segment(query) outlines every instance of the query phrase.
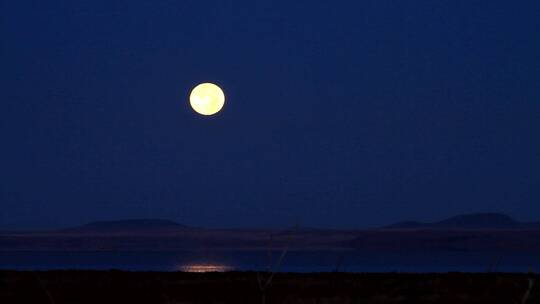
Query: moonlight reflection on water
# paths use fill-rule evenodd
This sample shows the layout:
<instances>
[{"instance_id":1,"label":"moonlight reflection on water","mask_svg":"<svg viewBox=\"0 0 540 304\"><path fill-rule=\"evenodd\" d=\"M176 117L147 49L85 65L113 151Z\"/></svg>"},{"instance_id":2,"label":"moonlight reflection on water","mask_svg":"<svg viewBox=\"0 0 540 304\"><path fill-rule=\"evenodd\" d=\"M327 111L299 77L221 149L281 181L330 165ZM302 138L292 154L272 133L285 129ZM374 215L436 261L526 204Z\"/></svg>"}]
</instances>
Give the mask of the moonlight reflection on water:
<instances>
[{"instance_id":1,"label":"moonlight reflection on water","mask_svg":"<svg viewBox=\"0 0 540 304\"><path fill-rule=\"evenodd\" d=\"M188 265L183 265L178 268L179 271L186 272L196 273L217 272L223 272L230 271L234 270L234 268L230 266L217 264L186 264Z\"/></svg>"}]
</instances>

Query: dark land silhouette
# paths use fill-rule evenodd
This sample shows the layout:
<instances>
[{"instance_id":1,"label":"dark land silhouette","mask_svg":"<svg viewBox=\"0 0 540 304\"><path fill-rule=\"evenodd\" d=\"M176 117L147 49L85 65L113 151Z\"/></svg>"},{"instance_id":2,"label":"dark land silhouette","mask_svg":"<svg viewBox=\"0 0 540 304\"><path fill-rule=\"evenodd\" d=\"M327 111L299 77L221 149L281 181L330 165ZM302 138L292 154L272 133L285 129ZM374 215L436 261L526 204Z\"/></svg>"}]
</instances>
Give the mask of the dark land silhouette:
<instances>
[{"instance_id":1,"label":"dark land silhouette","mask_svg":"<svg viewBox=\"0 0 540 304\"><path fill-rule=\"evenodd\" d=\"M324 273L301 274L283 273L276 274L271 284L263 293L258 285L257 274L252 272L200 273L123 272L119 271L63 271L29 272L0 271L0 303L78 303L82 304L99 303L164 303L233 303L237 304L272 303L444 303L452 304L461 303L538 303L540 299L540 289L535 286L540 277L532 275L495 273L485 274L452 273L446 274L370 274Z\"/></svg>"}]
</instances>

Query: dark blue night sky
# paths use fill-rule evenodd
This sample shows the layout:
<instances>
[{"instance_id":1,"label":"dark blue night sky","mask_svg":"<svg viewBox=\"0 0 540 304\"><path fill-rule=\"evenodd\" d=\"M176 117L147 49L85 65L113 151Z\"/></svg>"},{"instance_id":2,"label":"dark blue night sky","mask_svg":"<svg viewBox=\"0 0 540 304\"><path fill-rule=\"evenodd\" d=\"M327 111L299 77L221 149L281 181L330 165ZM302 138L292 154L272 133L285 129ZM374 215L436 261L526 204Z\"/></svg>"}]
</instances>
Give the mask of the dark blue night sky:
<instances>
[{"instance_id":1,"label":"dark blue night sky","mask_svg":"<svg viewBox=\"0 0 540 304\"><path fill-rule=\"evenodd\" d=\"M91 221L133 218L166 218L190 225L213 227L281 227L295 225L346 228L372 227L406 219L437 220L454 214L484 211L503 212L522 220L540 220L540 3L536 1L387 1L123 1L1 1L0 110L0 229L60 228ZM212 118L199 116L190 109L187 99L192 86L207 81L218 83L228 96L224 110Z\"/></svg>"}]
</instances>

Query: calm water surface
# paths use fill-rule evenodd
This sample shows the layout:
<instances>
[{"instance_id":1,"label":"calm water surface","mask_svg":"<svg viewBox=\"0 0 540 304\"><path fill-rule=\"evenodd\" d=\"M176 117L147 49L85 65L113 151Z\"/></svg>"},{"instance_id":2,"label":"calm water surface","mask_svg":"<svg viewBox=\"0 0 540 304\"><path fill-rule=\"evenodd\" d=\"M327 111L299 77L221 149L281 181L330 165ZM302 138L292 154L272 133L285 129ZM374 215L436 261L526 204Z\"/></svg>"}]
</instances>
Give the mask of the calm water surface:
<instances>
[{"instance_id":1,"label":"calm water surface","mask_svg":"<svg viewBox=\"0 0 540 304\"><path fill-rule=\"evenodd\" d=\"M238 270L243 271L259 271L268 270L270 263L276 264L282 251L274 251L270 254L266 251L240 251L206 252L181 251L169 252L153 252L98 251L94 252L0 252L0 269L35 270L66 269L86 269L97 270L116 269L138 271L182 271L197 272ZM526 272L530 269L536 270L540 269L540 256L528 254L461 252L433 252L425 253L419 252L399 253L377 252L343 251L290 251L285 256L278 271L287 272L325 272L337 270L347 272L449 272L453 271L470 272L484 272L492 270L507 272Z\"/></svg>"}]
</instances>

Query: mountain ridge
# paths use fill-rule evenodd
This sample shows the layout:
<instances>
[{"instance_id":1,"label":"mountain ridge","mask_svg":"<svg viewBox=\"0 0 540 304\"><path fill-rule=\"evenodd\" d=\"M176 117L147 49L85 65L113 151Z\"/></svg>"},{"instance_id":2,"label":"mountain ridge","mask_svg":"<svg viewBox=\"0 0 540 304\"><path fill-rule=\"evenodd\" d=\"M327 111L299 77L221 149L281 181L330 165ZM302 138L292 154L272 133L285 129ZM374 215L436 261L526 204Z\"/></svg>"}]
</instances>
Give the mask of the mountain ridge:
<instances>
[{"instance_id":1,"label":"mountain ridge","mask_svg":"<svg viewBox=\"0 0 540 304\"><path fill-rule=\"evenodd\" d=\"M417 230L421 229L432 230L451 230L456 229L460 230L495 229L493 230L508 229L530 229L535 230L540 229L540 221L536 222L521 222L503 213L486 212L480 213L460 214L437 221L428 222L418 221L403 221L384 226L361 229L357 229L351 228L347 229L329 228L305 227L298 227L286 229L304 233L324 233L344 231L379 230ZM173 232L204 229L204 227L192 227L170 220L154 218L136 218L132 219L95 221L78 226L52 230L12 231L0 231L2 233L38 233L42 232L75 233L144 233ZM263 228L242 228L230 229L224 228L222 229L205 229L206 230L236 230L240 231L255 230L279 230L281 229Z\"/></svg>"},{"instance_id":2,"label":"mountain ridge","mask_svg":"<svg viewBox=\"0 0 540 304\"><path fill-rule=\"evenodd\" d=\"M126 232L155 231L160 231L183 230L191 228L187 226L171 220L157 219L129 219L121 220L99 221L90 222L80 226L63 229L60 231L67 232Z\"/></svg>"},{"instance_id":3,"label":"mountain ridge","mask_svg":"<svg viewBox=\"0 0 540 304\"><path fill-rule=\"evenodd\" d=\"M489 212L483 213L473 213L456 215L439 221L432 222L406 221L396 223L381 227L384 229L535 229L540 228L540 222L520 222L505 214Z\"/></svg>"}]
</instances>

